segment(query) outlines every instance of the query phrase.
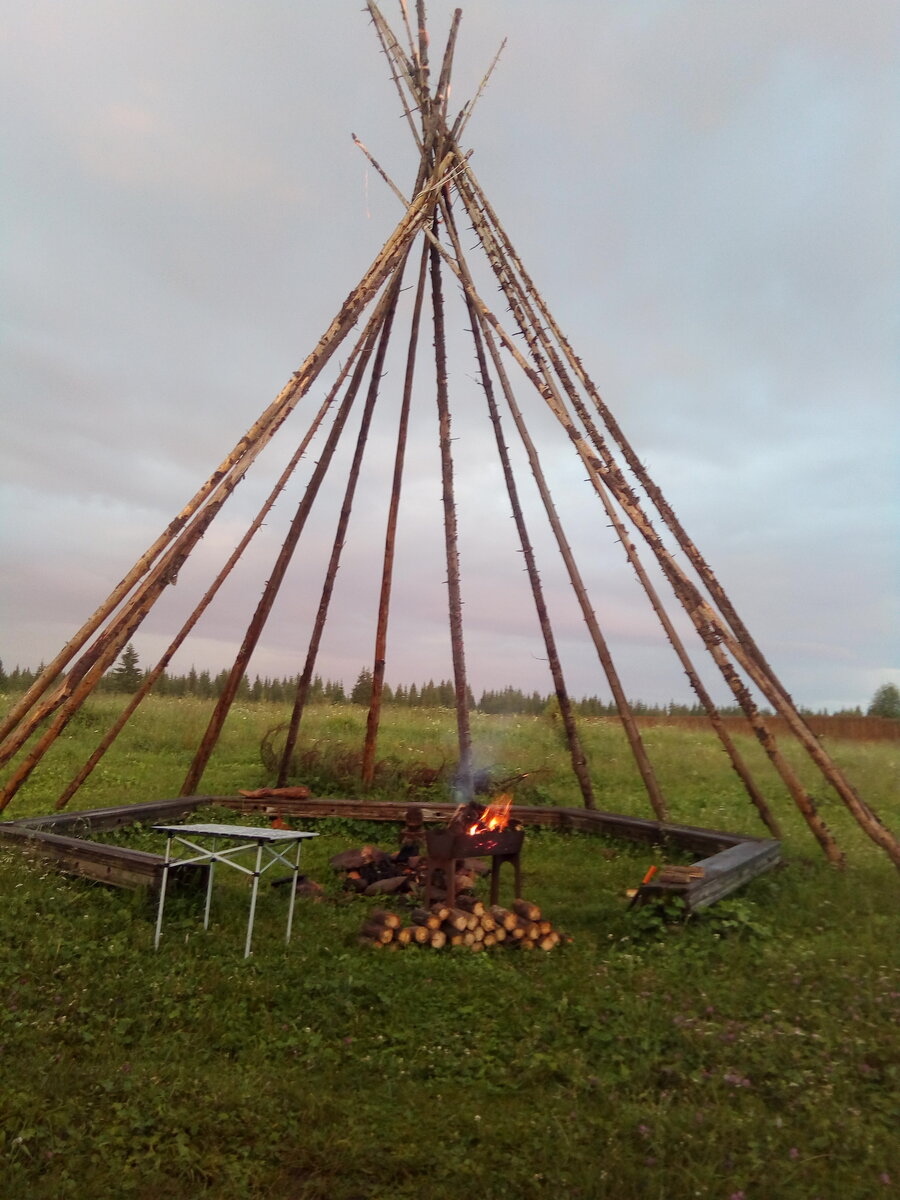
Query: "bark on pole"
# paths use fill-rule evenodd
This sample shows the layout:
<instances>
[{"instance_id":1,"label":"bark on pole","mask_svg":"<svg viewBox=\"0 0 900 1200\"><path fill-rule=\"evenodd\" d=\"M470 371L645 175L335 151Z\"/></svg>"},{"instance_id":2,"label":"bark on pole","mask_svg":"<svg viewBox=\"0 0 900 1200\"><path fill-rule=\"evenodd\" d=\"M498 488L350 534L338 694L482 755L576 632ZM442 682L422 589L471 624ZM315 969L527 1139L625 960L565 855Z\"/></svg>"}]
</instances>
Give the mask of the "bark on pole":
<instances>
[{"instance_id":1,"label":"bark on pole","mask_svg":"<svg viewBox=\"0 0 900 1200\"><path fill-rule=\"evenodd\" d=\"M410 332L392 481L391 496L387 522L374 654L372 694L368 714L361 775L363 786L370 789L374 780L375 758L385 675L387 639L396 542L396 536L403 477L419 331L426 286L429 254L427 246L423 246Z\"/></svg>"},{"instance_id":2,"label":"bark on pole","mask_svg":"<svg viewBox=\"0 0 900 1200\"><path fill-rule=\"evenodd\" d=\"M575 426L554 380L544 372L543 365L538 369L528 363L510 336L471 285L464 281L458 265L446 257L467 292L525 374L533 383L567 433L588 472L588 478L600 495L604 483L610 488L622 508L653 550L662 569L699 634L704 637L707 627L713 627L719 640L727 640L728 632L669 554L610 455L602 462ZM786 782L802 813L831 860L836 863L844 861L832 838L816 813L814 803L787 766L783 757L770 755ZM620 687L614 684L614 671L600 631L586 595L582 598L573 577L573 585L579 598L620 712L631 713ZM636 726L630 737L637 762L646 783L653 773L646 755L635 749L640 741ZM648 782L648 795L658 812L651 786ZM624 729L629 733L629 724L623 716ZM435 245L433 235L426 229L426 234ZM726 681L731 687L732 681L726 672Z\"/></svg>"},{"instance_id":3,"label":"bark on pole","mask_svg":"<svg viewBox=\"0 0 900 1200\"><path fill-rule=\"evenodd\" d=\"M248 664L268 619L314 502L332 460L355 398L377 336L390 302L390 291L386 290L368 324L362 349L357 359L348 391L338 410L321 456L314 470L274 564L222 692L182 786L181 795L189 795L195 793L236 696Z\"/></svg>"},{"instance_id":4,"label":"bark on pole","mask_svg":"<svg viewBox=\"0 0 900 1200\"><path fill-rule=\"evenodd\" d=\"M508 257L537 309L536 329L546 328L553 336L573 372L582 384L629 467L718 606L722 615L714 614L719 633L743 668L772 703L861 827L900 867L900 843L870 806L863 801L809 728L752 638L708 564L687 535L661 491L648 474L556 323L512 247L472 172L468 170L460 186L475 191L480 206L503 244ZM603 441L593 432L592 439L609 464L611 456ZM804 792L804 809L813 803Z\"/></svg>"},{"instance_id":5,"label":"bark on pole","mask_svg":"<svg viewBox=\"0 0 900 1200\"><path fill-rule=\"evenodd\" d=\"M330 395L321 406L306 434L262 506L208 590L156 664L149 672L116 720L101 740L93 753L63 791L56 804L57 809L63 808L87 779L171 661L238 562L274 505L306 451L311 440L321 423L333 399Z\"/></svg>"},{"instance_id":6,"label":"bark on pole","mask_svg":"<svg viewBox=\"0 0 900 1200\"><path fill-rule=\"evenodd\" d=\"M468 711L468 689L464 647L457 524L451 444L451 422L447 381L446 352L440 256L432 244L430 255L436 377L436 398L438 411L448 595L451 648L454 676L459 755L456 783L463 796L469 800L473 792L471 732ZM435 217L434 232L438 228Z\"/></svg>"},{"instance_id":7,"label":"bark on pole","mask_svg":"<svg viewBox=\"0 0 900 1200\"><path fill-rule=\"evenodd\" d=\"M474 103L466 104L448 130L448 96L461 10L455 11L432 97L424 0L416 0L416 32L410 26L407 0L400 0L409 53L394 36L374 0L366 1L419 152L419 179L401 221L305 362L240 441L0 723L0 766L20 757L0 793L1 809L30 775L177 575L245 474L304 396L373 299L401 265L420 231L427 238L419 290L430 270L435 337L435 363L450 628L460 749L459 783L471 795L472 769L447 371L442 261L450 266L464 290L484 391L575 769L588 806L591 792L493 391L497 379L526 452L550 523L657 816L665 818L664 801L544 479L539 459L508 379L499 346L509 353L564 429L657 617L761 817L777 836L777 824L733 745L630 538L639 533L823 850L834 863L843 857L799 777L785 758L748 688L752 684L773 707L860 826L900 868L900 841L855 791L815 737L736 612L734 605L638 458L532 282L457 143ZM298 691L281 772L286 771L340 560L399 285L399 273L386 287L360 343L365 347L340 376L351 381L316 470L301 502L184 786L196 788L281 583L371 357L376 361L304 673ZM363 777L371 783L382 691L393 560L416 331L411 337L385 549ZM284 477L147 679L58 800L61 807L83 782L214 598L282 487ZM480 297L458 242L451 209L451 187L456 187L513 315L515 334L508 333ZM456 252L452 256L438 238L438 198Z\"/></svg>"},{"instance_id":8,"label":"bark on pole","mask_svg":"<svg viewBox=\"0 0 900 1200\"><path fill-rule=\"evenodd\" d=\"M0 767L13 756L44 719L65 701L73 685L65 678L44 704L37 703L57 678L151 568L168 546L171 550L165 573L170 575L182 549L187 556L249 465L275 433L320 373L377 291L433 208L435 196L424 191L416 196L391 236L300 369L189 502L43 672L0 725ZM192 518L205 515L200 511L217 496L219 501L204 519L194 522L192 537L175 542ZM77 679L91 666L93 658L82 659L69 671ZM449 156L437 174L451 162ZM179 547L171 554L173 543Z\"/></svg>"},{"instance_id":9,"label":"bark on pole","mask_svg":"<svg viewBox=\"0 0 900 1200\"><path fill-rule=\"evenodd\" d=\"M528 532L503 431L489 367L484 348L486 343L497 364L496 348L488 330L482 326L480 315L467 294L466 299L480 377L493 427L507 491L528 575L535 607L545 646L552 680L559 705L574 775L578 781L586 809L595 808L595 802L586 758L579 736L547 608L531 541ZM449 231L457 261L466 277L470 277L451 211L446 204L443 208L445 223ZM500 385L508 384L504 375Z\"/></svg>"},{"instance_id":10,"label":"bark on pole","mask_svg":"<svg viewBox=\"0 0 900 1200\"><path fill-rule=\"evenodd\" d=\"M390 285L387 296L388 301L378 334L378 345L371 370L370 380L354 453L318 608L309 643L306 661L301 678L282 757L278 779L279 787L286 783L309 685L317 657L329 610L335 582L340 563L372 417L379 393L379 386L402 282L403 268L401 263Z\"/></svg>"},{"instance_id":11,"label":"bark on pole","mask_svg":"<svg viewBox=\"0 0 900 1200\"><path fill-rule=\"evenodd\" d=\"M588 630L608 682L637 766L645 785L651 805L659 820L668 820L667 805L642 739L607 643L601 629L567 538L554 506L540 466L536 450L525 428L521 413L516 405L511 414L528 453L530 464ZM552 405L553 391L525 361L510 336L502 329L499 322L472 286L465 280L458 264L447 255L448 261L483 320L500 336L542 395ZM442 250L432 230L425 230L436 253Z\"/></svg>"},{"instance_id":12,"label":"bark on pole","mask_svg":"<svg viewBox=\"0 0 900 1200\"><path fill-rule=\"evenodd\" d=\"M596 489L625 554L685 672L691 686L704 708L716 733L761 819L774 837L781 838L779 826L723 723L719 712L702 682L657 592L650 579L611 499L608 489L597 480ZM559 375L561 367L539 318L515 277L514 265L505 259L494 230L483 222L471 192L462 180L460 191L464 204L519 325L530 330L529 344L539 341L546 349ZM538 365L543 366L538 352Z\"/></svg>"}]
</instances>

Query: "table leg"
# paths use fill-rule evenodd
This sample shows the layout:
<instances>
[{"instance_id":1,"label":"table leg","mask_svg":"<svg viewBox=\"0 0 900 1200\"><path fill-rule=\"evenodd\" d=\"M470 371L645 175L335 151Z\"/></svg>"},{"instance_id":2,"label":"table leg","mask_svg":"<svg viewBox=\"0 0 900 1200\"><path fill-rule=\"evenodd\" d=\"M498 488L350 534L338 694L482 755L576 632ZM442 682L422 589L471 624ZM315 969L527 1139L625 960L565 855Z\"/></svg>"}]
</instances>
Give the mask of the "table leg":
<instances>
[{"instance_id":1,"label":"table leg","mask_svg":"<svg viewBox=\"0 0 900 1200\"><path fill-rule=\"evenodd\" d=\"M257 855L252 887L250 909L245 947L245 958L250 956L256 903L257 899L263 849L263 842L258 842L257 847Z\"/></svg>"},{"instance_id":2,"label":"table leg","mask_svg":"<svg viewBox=\"0 0 900 1200\"><path fill-rule=\"evenodd\" d=\"M301 854L301 850L302 842L298 839L296 847L296 856L293 873L286 933L286 944L290 943L298 882Z\"/></svg>"},{"instance_id":3,"label":"table leg","mask_svg":"<svg viewBox=\"0 0 900 1200\"><path fill-rule=\"evenodd\" d=\"M164 908L171 855L172 836L167 837L165 858L162 875L154 943L154 948L158 949L161 933Z\"/></svg>"},{"instance_id":4,"label":"table leg","mask_svg":"<svg viewBox=\"0 0 900 1200\"><path fill-rule=\"evenodd\" d=\"M213 839L213 853L210 858L207 891L204 916L204 929L208 931L210 915L213 884L214 866L216 861L215 856L215 852L217 844L217 839Z\"/></svg>"}]
</instances>

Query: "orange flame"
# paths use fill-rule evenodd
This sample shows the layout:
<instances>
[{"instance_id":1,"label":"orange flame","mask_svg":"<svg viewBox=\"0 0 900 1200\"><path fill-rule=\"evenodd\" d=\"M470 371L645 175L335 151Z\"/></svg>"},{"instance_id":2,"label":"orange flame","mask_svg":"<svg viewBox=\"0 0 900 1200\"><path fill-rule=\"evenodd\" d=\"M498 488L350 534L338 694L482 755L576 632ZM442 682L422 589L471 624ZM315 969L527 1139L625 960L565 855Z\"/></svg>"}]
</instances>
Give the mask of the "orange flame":
<instances>
[{"instance_id":1,"label":"orange flame","mask_svg":"<svg viewBox=\"0 0 900 1200\"><path fill-rule=\"evenodd\" d=\"M498 798L496 802L486 807L476 822L468 828L467 833L471 836L486 832L504 830L508 825L512 803L512 796L505 795Z\"/></svg>"}]
</instances>

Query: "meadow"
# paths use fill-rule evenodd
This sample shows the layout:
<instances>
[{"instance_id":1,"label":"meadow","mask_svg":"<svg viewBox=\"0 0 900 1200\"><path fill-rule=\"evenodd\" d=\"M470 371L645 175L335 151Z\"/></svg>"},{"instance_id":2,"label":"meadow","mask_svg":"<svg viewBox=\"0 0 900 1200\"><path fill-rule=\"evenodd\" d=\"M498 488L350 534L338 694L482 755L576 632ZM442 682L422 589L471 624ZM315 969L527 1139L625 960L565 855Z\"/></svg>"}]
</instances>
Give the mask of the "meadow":
<instances>
[{"instance_id":1,"label":"meadow","mask_svg":"<svg viewBox=\"0 0 900 1200\"><path fill-rule=\"evenodd\" d=\"M342 892L328 862L335 852L368 841L392 848L396 827L329 820L304 825L320 834L304 848L304 870L325 887L321 900L299 902L292 943L284 943L285 890L263 889L252 958L242 959L247 897L243 879L218 881L208 933L195 896L172 897L159 952L153 950L155 907L149 898L59 876L0 845L0 1067L0 1195L14 1197L195 1197L353 1200L578 1197L617 1200L800 1200L887 1197L900 1193L900 955L897 872L792 753L849 859L846 872L828 866L750 738L740 740L784 826L784 865L698 916L628 908L625 893L660 854L643 846L530 829L523 854L524 890L573 941L549 953L361 949L355 937L372 902ZM73 804L83 808L175 796L209 711L202 701L157 698L143 707ZM644 733L676 821L765 834L714 739L697 731L656 724ZM473 716L477 761L503 775L528 775L515 789L521 804L580 804L553 717ZM444 710L388 709L380 742L382 794L396 796L405 767L453 762L454 717ZM259 754L263 735L287 715L282 705L236 705L203 783L203 792L222 795L271 783ZM366 715L361 707L322 705L304 717L303 754L316 793L344 795ZM88 704L5 816L51 812L56 796L102 731L116 698L101 696ZM582 722L601 808L650 815L624 739L614 720ZM897 742L840 741L829 746L860 792L897 829ZM139 828L116 836L161 851L160 836Z\"/></svg>"}]
</instances>

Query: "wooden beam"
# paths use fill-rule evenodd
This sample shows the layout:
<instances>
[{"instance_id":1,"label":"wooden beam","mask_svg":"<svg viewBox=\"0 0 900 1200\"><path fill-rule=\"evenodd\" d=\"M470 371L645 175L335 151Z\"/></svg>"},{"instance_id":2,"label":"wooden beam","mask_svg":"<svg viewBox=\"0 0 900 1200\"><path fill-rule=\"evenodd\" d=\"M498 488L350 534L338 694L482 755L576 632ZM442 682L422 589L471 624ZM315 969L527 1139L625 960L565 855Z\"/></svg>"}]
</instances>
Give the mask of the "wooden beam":
<instances>
[{"instance_id":1,"label":"wooden beam","mask_svg":"<svg viewBox=\"0 0 900 1200\"><path fill-rule=\"evenodd\" d=\"M152 892L157 892L161 884L164 856L131 849L83 840L9 822L0 823L0 839L18 844L25 854L50 862L62 872L117 887L130 889L147 888ZM171 865L169 886L201 887L207 883L209 867L197 864Z\"/></svg>"},{"instance_id":2,"label":"wooden beam","mask_svg":"<svg viewBox=\"0 0 900 1200\"><path fill-rule=\"evenodd\" d=\"M411 801L384 801L335 798L252 797L215 795L197 795L69 813L59 813L0 823L0 837L55 863L60 870L116 886L158 889L164 856L92 842L71 835L75 830L95 832L187 816L200 807L219 806L240 813L258 813L313 820L338 818L396 823L404 821ZM646 889L643 896L682 895L690 912L707 907L780 861L780 842L737 833L669 823L582 808L512 806L511 816L522 824L608 836L705 855L695 865L703 869L702 878L671 884L657 884ZM459 806L449 803L420 804L425 822L445 822ZM205 878L205 867L179 868L174 877L191 886Z\"/></svg>"}]
</instances>

